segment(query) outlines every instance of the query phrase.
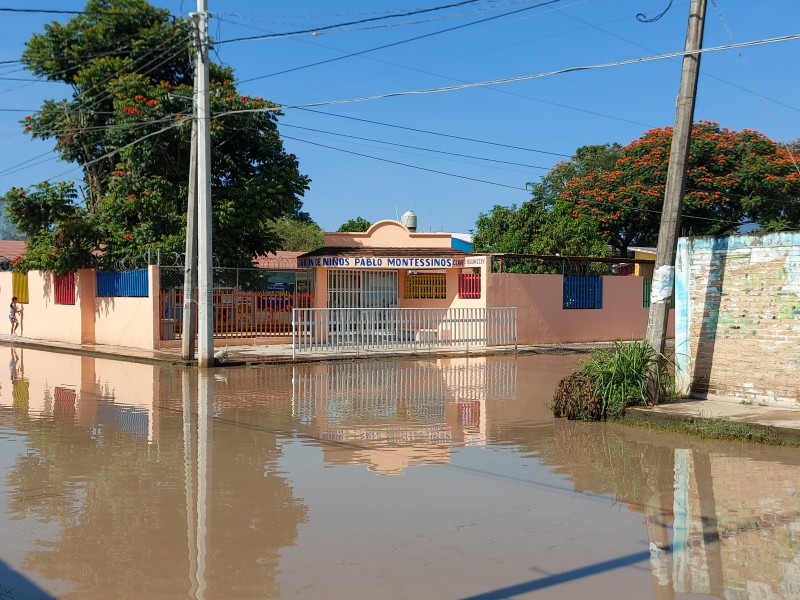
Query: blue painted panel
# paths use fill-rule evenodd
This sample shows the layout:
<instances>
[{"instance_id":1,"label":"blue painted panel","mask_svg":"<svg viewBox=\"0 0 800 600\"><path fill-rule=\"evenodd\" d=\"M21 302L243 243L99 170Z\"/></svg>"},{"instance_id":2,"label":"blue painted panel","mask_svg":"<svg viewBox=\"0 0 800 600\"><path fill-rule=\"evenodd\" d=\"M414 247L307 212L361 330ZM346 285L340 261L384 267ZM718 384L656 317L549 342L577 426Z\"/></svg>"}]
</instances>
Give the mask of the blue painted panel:
<instances>
[{"instance_id":1,"label":"blue painted panel","mask_svg":"<svg viewBox=\"0 0 800 600\"><path fill-rule=\"evenodd\" d=\"M148 272L145 268L140 270L118 272L97 272L97 297L146 297L149 295L148 276Z\"/></svg>"},{"instance_id":2,"label":"blue painted panel","mask_svg":"<svg viewBox=\"0 0 800 600\"><path fill-rule=\"evenodd\" d=\"M470 243L460 239L451 236L451 248L461 251L469 253L473 251L473 245Z\"/></svg>"},{"instance_id":3,"label":"blue painted panel","mask_svg":"<svg viewBox=\"0 0 800 600\"><path fill-rule=\"evenodd\" d=\"M564 276L563 281L563 309L602 309L602 276Z\"/></svg>"}]
</instances>

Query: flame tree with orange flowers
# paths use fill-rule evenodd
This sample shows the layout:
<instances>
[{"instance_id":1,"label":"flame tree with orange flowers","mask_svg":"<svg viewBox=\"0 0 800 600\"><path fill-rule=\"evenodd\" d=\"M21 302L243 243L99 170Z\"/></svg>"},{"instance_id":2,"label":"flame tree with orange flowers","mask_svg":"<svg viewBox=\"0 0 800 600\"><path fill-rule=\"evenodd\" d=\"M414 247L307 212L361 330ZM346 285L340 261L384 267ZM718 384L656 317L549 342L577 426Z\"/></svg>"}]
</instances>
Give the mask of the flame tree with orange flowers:
<instances>
[{"instance_id":1,"label":"flame tree with orange flowers","mask_svg":"<svg viewBox=\"0 0 800 600\"><path fill-rule=\"evenodd\" d=\"M782 145L753 130L735 131L720 127L716 122L701 121L693 126L682 216L685 234L710 235L729 233L748 223L763 231L777 231L800 227L800 154L796 144ZM623 148L620 156L610 168L597 169L568 181L555 204L562 210L569 207L574 218L587 218L594 222L598 237L604 240L622 256L626 256L628 246L653 246L656 242L667 174L672 127L652 129Z\"/></svg>"}]
</instances>

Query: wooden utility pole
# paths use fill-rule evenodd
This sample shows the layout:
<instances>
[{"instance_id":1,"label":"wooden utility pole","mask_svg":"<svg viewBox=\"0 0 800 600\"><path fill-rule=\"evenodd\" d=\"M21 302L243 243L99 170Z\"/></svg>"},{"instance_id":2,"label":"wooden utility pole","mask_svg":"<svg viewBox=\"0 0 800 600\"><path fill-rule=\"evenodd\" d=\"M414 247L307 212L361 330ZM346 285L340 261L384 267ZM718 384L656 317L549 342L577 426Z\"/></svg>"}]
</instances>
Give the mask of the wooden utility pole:
<instances>
[{"instance_id":1,"label":"wooden utility pole","mask_svg":"<svg viewBox=\"0 0 800 600\"><path fill-rule=\"evenodd\" d=\"M200 72L195 90L196 98L198 135L197 150L198 285L198 367L203 368L214 367L213 344L213 282L212 259L213 254L212 237L212 218L210 174L210 117L209 84L207 4L206 0L197 0L197 13L191 15L198 28L198 37L196 67Z\"/></svg>"},{"instance_id":2,"label":"wooden utility pole","mask_svg":"<svg viewBox=\"0 0 800 600\"><path fill-rule=\"evenodd\" d=\"M670 303L673 292L678 235L680 230L681 212L686 176L700 62L706 8L706 0L691 0L679 92L676 105L676 117L670 153L666 186L659 231L646 338L657 354L657 361L649 374L648 393L652 402L657 405L659 398L659 383L664 364L663 357L665 345Z\"/></svg>"}]
</instances>

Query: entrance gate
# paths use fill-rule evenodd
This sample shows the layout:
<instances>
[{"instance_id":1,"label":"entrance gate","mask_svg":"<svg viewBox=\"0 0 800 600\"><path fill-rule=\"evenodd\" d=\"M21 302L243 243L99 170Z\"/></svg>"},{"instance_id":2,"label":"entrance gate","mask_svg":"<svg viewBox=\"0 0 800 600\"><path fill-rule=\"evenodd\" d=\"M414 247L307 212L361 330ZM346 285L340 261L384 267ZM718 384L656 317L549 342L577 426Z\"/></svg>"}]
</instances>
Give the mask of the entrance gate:
<instances>
[{"instance_id":1,"label":"entrance gate","mask_svg":"<svg viewBox=\"0 0 800 600\"><path fill-rule=\"evenodd\" d=\"M329 270L328 275L328 307L338 309L331 312L331 317L328 322L328 339L335 344L349 344L368 335L381 337L388 343L396 333L397 329L394 322L399 299L398 284L398 273L394 271L367 270L363 271L341 270ZM361 316L367 313L371 314L371 319L362 319Z\"/></svg>"}]
</instances>

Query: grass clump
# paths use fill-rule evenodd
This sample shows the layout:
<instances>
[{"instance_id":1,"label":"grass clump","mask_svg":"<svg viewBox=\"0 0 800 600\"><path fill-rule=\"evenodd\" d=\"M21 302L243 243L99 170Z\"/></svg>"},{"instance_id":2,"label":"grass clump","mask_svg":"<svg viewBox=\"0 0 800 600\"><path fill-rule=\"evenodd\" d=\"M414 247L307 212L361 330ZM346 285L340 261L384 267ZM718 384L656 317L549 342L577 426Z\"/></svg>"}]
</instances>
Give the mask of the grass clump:
<instances>
[{"instance_id":1,"label":"grass clump","mask_svg":"<svg viewBox=\"0 0 800 600\"><path fill-rule=\"evenodd\" d=\"M646 341L635 341L629 343L615 342L613 348L595 350L579 371L567 376L561 380L556 389L551 407L555 416L583 420L601 420L621 418L627 406L647 404L647 376L658 355Z\"/></svg>"}]
</instances>

